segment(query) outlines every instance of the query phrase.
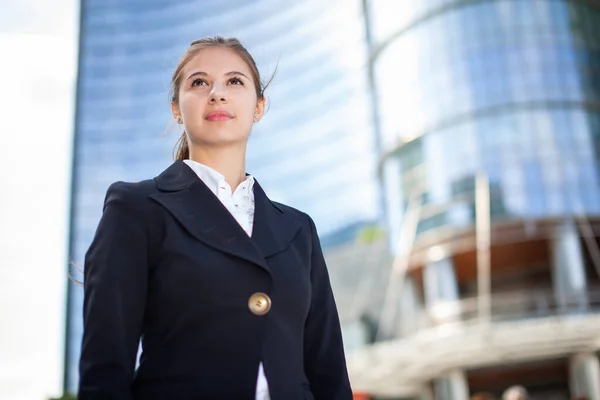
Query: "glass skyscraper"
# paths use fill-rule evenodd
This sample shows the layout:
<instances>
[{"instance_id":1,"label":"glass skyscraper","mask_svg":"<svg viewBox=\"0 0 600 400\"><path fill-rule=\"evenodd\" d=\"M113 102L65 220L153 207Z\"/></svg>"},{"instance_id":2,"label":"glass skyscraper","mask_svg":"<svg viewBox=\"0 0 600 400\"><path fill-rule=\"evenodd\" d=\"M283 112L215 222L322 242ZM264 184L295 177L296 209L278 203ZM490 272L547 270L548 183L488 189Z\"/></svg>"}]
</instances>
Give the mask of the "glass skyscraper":
<instances>
[{"instance_id":1,"label":"glass skyscraper","mask_svg":"<svg viewBox=\"0 0 600 400\"><path fill-rule=\"evenodd\" d=\"M480 1L459 1L441 0L392 2L372 1L372 28L378 45L372 59L379 93L381 132L387 156L383 162L387 180L400 179L392 190L397 192L392 208L403 210L411 193L422 192L426 204L450 202L473 188L473 175L480 169L487 173L496 194L493 210L495 219L530 218L600 213L600 189L598 175L600 77L598 69L600 25L599 8L591 2L554 0ZM472 222L469 214L460 210L462 204L458 203L432 215L420 226L420 233L443 226L463 226ZM397 226L401 218L392 218Z\"/></svg>"},{"instance_id":2,"label":"glass skyscraper","mask_svg":"<svg viewBox=\"0 0 600 400\"><path fill-rule=\"evenodd\" d=\"M104 195L111 182L119 180L134 181L154 177L172 162L172 149L181 131L167 128L172 120L168 96L170 75L181 55L193 40L205 36L221 35L238 37L254 57L265 80L277 69L275 79L267 91L269 110L251 134L246 167L259 181L271 198L308 212L315 220L321 235L326 238L377 218L374 176L375 153L365 69L366 47L360 2L322 2L314 0L300 2L227 0L210 2L199 0L173 2L165 0L146 1L84 0L81 5L81 30L78 80L71 236L71 258L76 265L81 265L101 214ZM82 288L71 284L69 289L67 354L65 387L70 391L76 391L78 377L77 368L82 330Z\"/></svg>"},{"instance_id":3,"label":"glass skyscraper","mask_svg":"<svg viewBox=\"0 0 600 400\"><path fill-rule=\"evenodd\" d=\"M418 209L418 222L401 293L398 321L382 336L391 343L372 348L370 363L356 364L355 382L373 382L372 392L389 393L432 393L435 399L464 399L475 391L488 391L497 396L511 384L522 383L539 399L567 399L570 394L600 399L598 347L591 336L581 340L583 354L574 355L568 323L594 324L599 310L595 288L600 281L597 262L600 204L600 1L552 0L372 0L367 2L372 42L370 58L382 147L379 168L384 181L391 246L398 252L409 239L408 215ZM490 247L477 247L476 214L476 176L487 179L491 220ZM475 315L487 304L477 270L487 258L491 263L491 328L478 336ZM558 326L567 330L550 340ZM574 314L581 316L576 321L561 317ZM555 330L537 331L553 324ZM506 381L511 376L519 382Z\"/></svg>"}]
</instances>

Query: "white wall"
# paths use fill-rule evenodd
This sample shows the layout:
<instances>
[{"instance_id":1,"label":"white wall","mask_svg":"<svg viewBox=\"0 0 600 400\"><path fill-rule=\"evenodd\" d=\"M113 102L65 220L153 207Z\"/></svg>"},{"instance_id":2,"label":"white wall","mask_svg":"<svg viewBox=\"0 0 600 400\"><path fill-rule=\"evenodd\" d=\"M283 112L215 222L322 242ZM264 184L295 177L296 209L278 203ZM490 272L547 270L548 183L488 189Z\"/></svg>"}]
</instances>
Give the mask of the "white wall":
<instances>
[{"instance_id":1,"label":"white wall","mask_svg":"<svg viewBox=\"0 0 600 400\"><path fill-rule=\"evenodd\" d=\"M0 15L0 327L0 400L43 400L61 394L63 368L68 232L69 192L75 85L78 18L78 2L71 0L3 0Z\"/></svg>"}]
</instances>

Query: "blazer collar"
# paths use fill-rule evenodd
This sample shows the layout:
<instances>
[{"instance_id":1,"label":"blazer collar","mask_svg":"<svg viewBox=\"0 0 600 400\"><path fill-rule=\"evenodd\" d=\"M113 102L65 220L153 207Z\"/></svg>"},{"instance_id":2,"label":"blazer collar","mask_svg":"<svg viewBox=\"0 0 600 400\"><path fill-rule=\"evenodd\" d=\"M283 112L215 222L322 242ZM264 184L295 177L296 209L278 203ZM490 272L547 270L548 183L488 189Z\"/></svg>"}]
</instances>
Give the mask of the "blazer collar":
<instances>
[{"instance_id":1,"label":"blazer collar","mask_svg":"<svg viewBox=\"0 0 600 400\"><path fill-rule=\"evenodd\" d=\"M192 236L213 248L249 261L269 271L270 269L266 259L284 250L294 238L301 225L280 207L269 200L259 183L255 180L254 186L255 208L252 238L250 238L221 202L187 165L181 161L175 161L171 166L154 179L160 192L150 196L170 212Z\"/></svg>"}]
</instances>

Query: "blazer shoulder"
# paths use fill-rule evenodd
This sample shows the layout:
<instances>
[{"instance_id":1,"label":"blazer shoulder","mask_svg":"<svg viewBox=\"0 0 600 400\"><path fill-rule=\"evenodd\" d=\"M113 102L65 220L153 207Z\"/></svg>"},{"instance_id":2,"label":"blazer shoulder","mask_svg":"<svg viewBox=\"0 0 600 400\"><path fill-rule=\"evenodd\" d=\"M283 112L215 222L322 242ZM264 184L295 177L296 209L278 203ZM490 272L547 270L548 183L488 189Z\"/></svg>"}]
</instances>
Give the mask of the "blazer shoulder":
<instances>
[{"instance_id":1,"label":"blazer shoulder","mask_svg":"<svg viewBox=\"0 0 600 400\"><path fill-rule=\"evenodd\" d=\"M156 184L153 180L149 179L137 182L132 182L118 181L111 184L107 190L105 200L105 204L111 201L115 201L120 202L132 207L139 207L149 203L149 196L157 192Z\"/></svg>"},{"instance_id":2,"label":"blazer shoulder","mask_svg":"<svg viewBox=\"0 0 600 400\"><path fill-rule=\"evenodd\" d=\"M314 229L314 222L310 215L307 213L290 206L280 203L272 201L273 205L283 213L287 215L295 220L303 226L309 229Z\"/></svg>"}]
</instances>

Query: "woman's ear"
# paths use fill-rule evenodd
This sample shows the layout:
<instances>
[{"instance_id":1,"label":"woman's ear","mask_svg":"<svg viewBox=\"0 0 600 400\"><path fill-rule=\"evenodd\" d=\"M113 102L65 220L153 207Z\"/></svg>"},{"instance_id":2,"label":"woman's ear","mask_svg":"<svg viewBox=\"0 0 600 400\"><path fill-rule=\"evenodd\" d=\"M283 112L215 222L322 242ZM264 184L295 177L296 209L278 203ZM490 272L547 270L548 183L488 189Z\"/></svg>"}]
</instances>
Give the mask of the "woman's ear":
<instances>
[{"instance_id":1,"label":"woman's ear","mask_svg":"<svg viewBox=\"0 0 600 400\"><path fill-rule=\"evenodd\" d=\"M177 119L182 116L181 115L179 108L176 104L172 102L171 104L172 114L174 118L174 119L179 120Z\"/></svg>"},{"instance_id":2,"label":"woman's ear","mask_svg":"<svg viewBox=\"0 0 600 400\"><path fill-rule=\"evenodd\" d=\"M259 120L263 117L265 109L266 102L266 98L262 97L264 98L258 99L255 112L255 116L257 116L258 120Z\"/></svg>"}]
</instances>

